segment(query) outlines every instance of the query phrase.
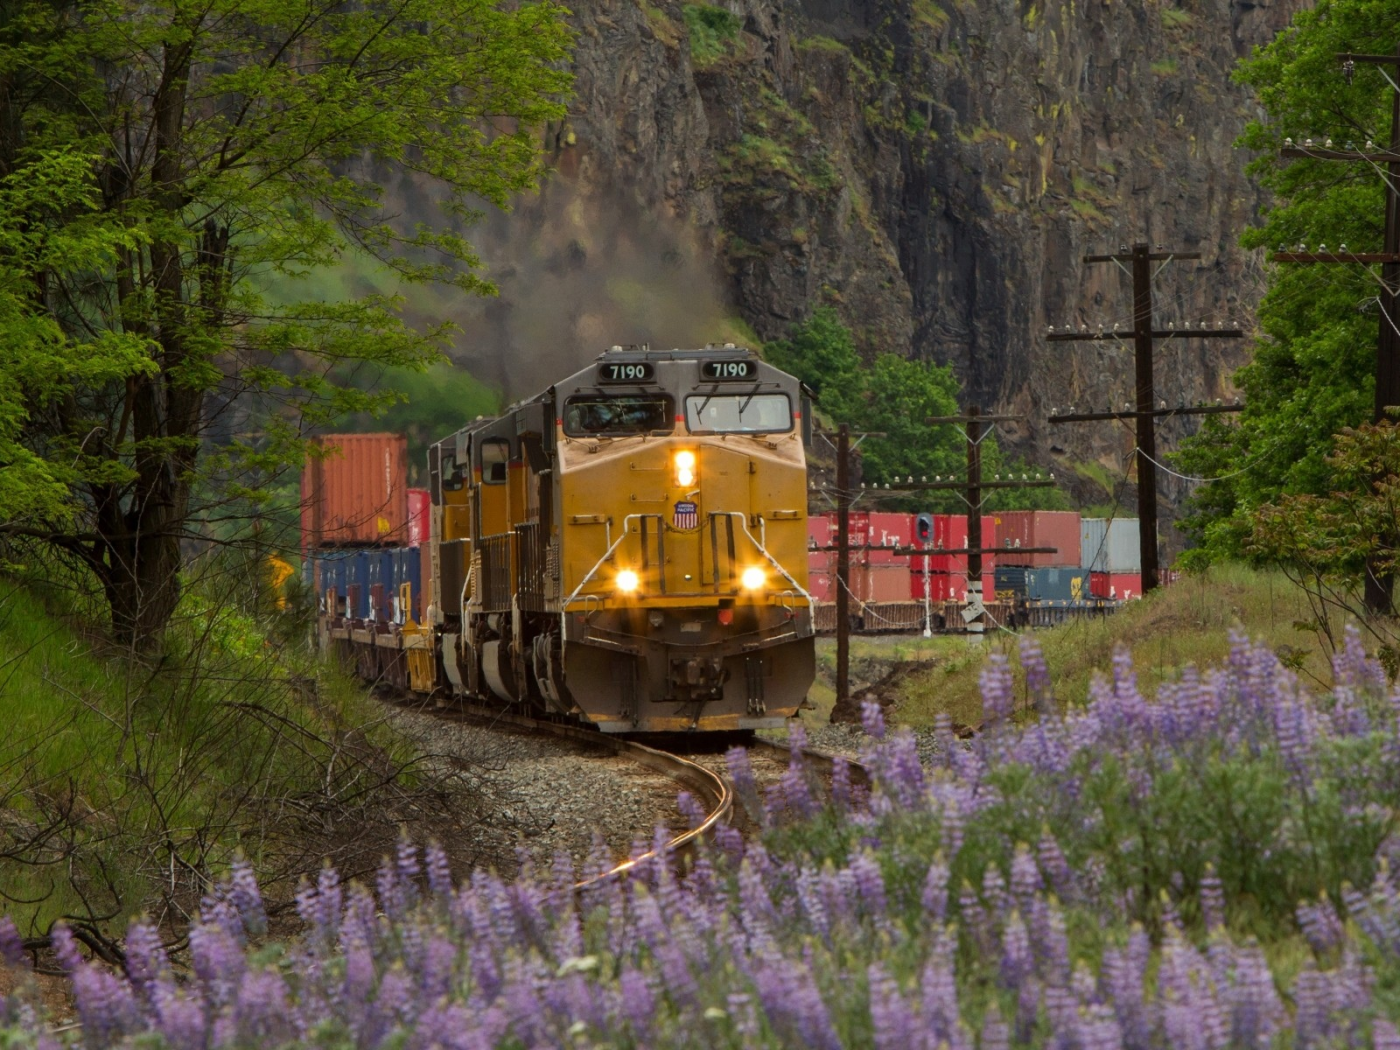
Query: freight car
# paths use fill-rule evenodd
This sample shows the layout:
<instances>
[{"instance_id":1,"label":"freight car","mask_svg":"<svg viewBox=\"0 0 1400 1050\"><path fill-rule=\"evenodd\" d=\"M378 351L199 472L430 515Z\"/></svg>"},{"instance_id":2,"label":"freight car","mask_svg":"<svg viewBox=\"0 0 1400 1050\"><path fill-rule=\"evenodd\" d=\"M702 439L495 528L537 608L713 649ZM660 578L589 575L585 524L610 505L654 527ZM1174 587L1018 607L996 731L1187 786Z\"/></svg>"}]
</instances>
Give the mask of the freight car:
<instances>
[{"instance_id":1,"label":"freight car","mask_svg":"<svg viewBox=\"0 0 1400 1050\"><path fill-rule=\"evenodd\" d=\"M814 677L814 602L808 590L804 396L799 381L729 343L699 350L653 351L644 347L613 347L588 367L495 418L477 420L429 448L428 540L420 554L421 595L384 560L400 600L365 603L349 593L345 550L315 549L308 558L320 602L319 629L325 644L341 648L362 674L425 694L474 696L592 723L608 733L775 728L797 711Z\"/></svg>"}]
</instances>

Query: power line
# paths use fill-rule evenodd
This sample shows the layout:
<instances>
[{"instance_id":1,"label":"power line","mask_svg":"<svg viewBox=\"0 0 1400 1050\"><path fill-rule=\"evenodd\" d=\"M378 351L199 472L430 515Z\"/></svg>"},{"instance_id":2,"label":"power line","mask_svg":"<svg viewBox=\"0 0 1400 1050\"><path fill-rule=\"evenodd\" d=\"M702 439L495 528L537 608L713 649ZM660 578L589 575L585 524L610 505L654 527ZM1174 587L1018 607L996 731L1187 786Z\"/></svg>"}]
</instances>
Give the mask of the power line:
<instances>
[{"instance_id":1,"label":"power line","mask_svg":"<svg viewBox=\"0 0 1400 1050\"><path fill-rule=\"evenodd\" d=\"M1126 270L1123 264L1130 261L1133 284L1133 330L1125 332L1049 332L1048 341L1132 341L1134 345L1136 392L1134 411L1051 415L1049 422L1056 423L1133 419L1136 424L1136 441L1142 593L1147 593L1159 585L1157 518L1157 498L1156 419L1161 416L1210 414L1241 411L1241 405L1167 409L1156 407L1153 368L1154 344L1161 340L1207 338L1241 338L1244 331L1233 326L1173 329L1161 329L1153 327L1152 262L1199 259L1199 253L1151 251L1147 243L1133 244L1131 249L1123 244L1117 254L1083 256L1085 264L1111 262Z\"/></svg>"}]
</instances>

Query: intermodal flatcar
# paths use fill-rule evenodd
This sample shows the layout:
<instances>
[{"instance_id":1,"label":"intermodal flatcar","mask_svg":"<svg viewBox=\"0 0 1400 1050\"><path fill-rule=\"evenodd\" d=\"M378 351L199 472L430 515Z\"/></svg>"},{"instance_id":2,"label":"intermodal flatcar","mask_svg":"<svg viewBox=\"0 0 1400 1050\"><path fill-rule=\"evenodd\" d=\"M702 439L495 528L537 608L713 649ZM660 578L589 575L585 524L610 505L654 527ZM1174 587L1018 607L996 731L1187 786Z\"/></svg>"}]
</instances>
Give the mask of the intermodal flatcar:
<instances>
[{"instance_id":1,"label":"intermodal flatcar","mask_svg":"<svg viewBox=\"0 0 1400 1050\"><path fill-rule=\"evenodd\" d=\"M796 712L814 678L814 603L808 588L805 416L801 384L747 350L727 343L689 351L614 346L586 368L494 418L476 420L428 449L428 537L417 557L316 547L308 555L319 598L321 638L355 660L361 673L422 693L492 698L520 708L570 717L613 733L774 728ZM356 562L365 561L365 579L351 582ZM370 577L381 565L377 592Z\"/></svg>"}]
</instances>

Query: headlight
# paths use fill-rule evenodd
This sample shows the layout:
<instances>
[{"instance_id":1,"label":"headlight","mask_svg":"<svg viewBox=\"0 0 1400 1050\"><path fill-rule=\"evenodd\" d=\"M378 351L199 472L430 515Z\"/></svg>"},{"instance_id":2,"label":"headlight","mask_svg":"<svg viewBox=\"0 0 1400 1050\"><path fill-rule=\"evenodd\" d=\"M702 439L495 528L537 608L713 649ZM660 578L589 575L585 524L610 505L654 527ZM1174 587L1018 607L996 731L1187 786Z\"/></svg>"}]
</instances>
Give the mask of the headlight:
<instances>
[{"instance_id":1,"label":"headlight","mask_svg":"<svg viewBox=\"0 0 1400 1050\"><path fill-rule=\"evenodd\" d=\"M744 570L741 575L741 585L748 590L758 590L766 584L766 574L760 567L751 567Z\"/></svg>"},{"instance_id":2,"label":"headlight","mask_svg":"<svg viewBox=\"0 0 1400 1050\"><path fill-rule=\"evenodd\" d=\"M674 462L677 486L687 487L693 484L695 480L696 455L693 451L683 450L676 453L674 457Z\"/></svg>"},{"instance_id":3,"label":"headlight","mask_svg":"<svg viewBox=\"0 0 1400 1050\"><path fill-rule=\"evenodd\" d=\"M636 572L629 570L622 570L617 575L615 579L615 583L618 590L625 593L635 592L639 584L639 578Z\"/></svg>"}]
</instances>

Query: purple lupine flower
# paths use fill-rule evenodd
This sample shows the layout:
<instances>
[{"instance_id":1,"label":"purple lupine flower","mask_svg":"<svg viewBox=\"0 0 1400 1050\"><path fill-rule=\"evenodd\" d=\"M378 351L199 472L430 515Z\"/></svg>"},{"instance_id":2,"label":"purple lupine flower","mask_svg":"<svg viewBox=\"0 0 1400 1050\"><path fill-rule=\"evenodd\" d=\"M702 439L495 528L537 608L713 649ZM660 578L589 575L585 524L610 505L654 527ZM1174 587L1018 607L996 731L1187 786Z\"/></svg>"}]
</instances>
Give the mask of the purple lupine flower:
<instances>
[{"instance_id":1,"label":"purple lupine flower","mask_svg":"<svg viewBox=\"0 0 1400 1050\"><path fill-rule=\"evenodd\" d=\"M1004 926L1002 937L1002 948L1000 960L1000 975L1004 986L1009 989L1014 989L1034 971L1034 960L1028 931L1018 911L1012 911Z\"/></svg>"},{"instance_id":2,"label":"purple lupine flower","mask_svg":"<svg viewBox=\"0 0 1400 1050\"><path fill-rule=\"evenodd\" d=\"M808 744L808 740L805 728L799 721L794 720L789 723L788 734L788 742L794 762L798 760Z\"/></svg>"},{"instance_id":3,"label":"purple lupine flower","mask_svg":"<svg viewBox=\"0 0 1400 1050\"><path fill-rule=\"evenodd\" d=\"M1228 996L1232 1045L1245 1050L1264 1050L1272 1044L1275 1035L1287 1022L1287 1016L1262 951L1254 944L1236 953L1233 976Z\"/></svg>"},{"instance_id":4,"label":"purple lupine flower","mask_svg":"<svg viewBox=\"0 0 1400 1050\"><path fill-rule=\"evenodd\" d=\"M1400 1050L1400 1032L1392 1022L1383 1018L1378 1018L1373 1022L1372 1031L1372 1044L1373 1050Z\"/></svg>"},{"instance_id":5,"label":"purple lupine flower","mask_svg":"<svg viewBox=\"0 0 1400 1050\"><path fill-rule=\"evenodd\" d=\"M953 863L957 856L963 842L965 825L964 815L956 798L949 798L944 802L940 812L940 841L941 851L946 857L949 864Z\"/></svg>"},{"instance_id":6,"label":"purple lupine flower","mask_svg":"<svg viewBox=\"0 0 1400 1050\"><path fill-rule=\"evenodd\" d=\"M995 653L990 655L979 676L980 689L983 705L984 725L991 727L1004 722L1011 717L1014 709L1014 684L1008 661L1003 654Z\"/></svg>"},{"instance_id":7,"label":"purple lupine flower","mask_svg":"<svg viewBox=\"0 0 1400 1050\"><path fill-rule=\"evenodd\" d=\"M141 1012L131 986L125 979L97 966L81 962L68 974L79 1019L84 1029L84 1037L92 1046L103 1047L117 1043L123 1035L136 1031L141 1023Z\"/></svg>"},{"instance_id":8,"label":"purple lupine flower","mask_svg":"<svg viewBox=\"0 0 1400 1050\"><path fill-rule=\"evenodd\" d=\"M984 869L981 895L984 902L993 917L1000 919L1004 916L1007 906L1007 898L1005 882L998 867L994 863L989 865Z\"/></svg>"},{"instance_id":9,"label":"purple lupine flower","mask_svg":"<svg viewBox=\"0 0 1400 1050\"><path fill-rule=\"evenodd\" d=\"M228 899L237 912L242 923L247 932L257 935L265 933L267 929L267 918L257 881L252 866L241 853L236 853L231 864L228 891Z\"/></svg>"},{"instance_id":10,"label":"purple lupine flower","mask_svg":"<svg viewBox=\"0 0 1400 1050\"><path fill-rule=\"evenodd\" d=\"M14 968L28 968L29 960L23 945L23 940L13 922L8 916L0 917L0 962L7 966Z\"/></svg>"},{"instance_id":11,"label":"purple lupine flower","mask_svg":"<svg viewBox=\"0 0 1400 1050\"><path fill-rule=\"evenodd\" d=\"M1200 882L1200 903L1203 921L1208 932L1224 926L1226 914L1223 885L1212 865L1207 864L1205 873Z\"/></svg>"},{"instance_id":12,"label":"purple lupine flower","mask_svg":"<svg viewBox=\"0 0 1400 1050\"><path fill-rule=\"evenodd\" d=\"M262 969L245 973L235 1000L235 1014L237 1026L243 1039L250 1045L281 1045L293 1035L288 990L282 976L274 970Z\"/></svg>"},{"instance_id":13,"label":"purple lupine flower","mask_svg":"<svg viewBox=\"0 0 1400 1050\"><path fill-rule=\"evenodd\" d=\"M885 883L878 863L870 853L862 853L851 861L849 868L858 890L861 906L865 913L878 920L886 919L887 913Z\"/></svg>"},{"instance_id":14,"label":"purple lupine flower","mask_svg":"<svg viewBox=\"0 0 1400 1050\"><path fill-rule=\"evenodd\" d=\"M935 936L928 960L921 975L920 986L924 1023L933 1046L938 1046L942 1043L952 1044L963 1041L954 965L955 947L944 932L939 931Z\"/></svg>"},{"instance_id":15,"label":"purple lupine flower","mask_svg":"<svg viewBox=\"0 0 1400 1050\"><path fill-rule=\"evenodd\" d=\"M867 969L870 1013L876 1050L914 1050L923 1043L914 1013L905 1002L897 984L880 963L874 962Z\"/></svg>"},{"instance_id":16,"label":"purple lupine flower","mask_svg":"<svg viewBox=\"0 0 1400 1050\"><path fill-rule=\"evenodd\" d=\"M700 827L708 815L702 803L699 802L693 794L687 791L681 791L677 797L677 807L686 821L688 827L692 829Z\"/></svg>"},{"instance_id":17,"label":"purple lupine flower","mask_svg":"<svg viewBox=\"0 0 1400 1050\"><path fill-rule=\"evenodd\" d=\"M1044 828L1037 846L1037 858L1039 866L1051 888L1061 900L1070 901L1076 898L1074 874L1058 842L1048 828Z\"/></svg>"},{"instance_id":18,"label":"purple lupine flower","mask_svg":"<svg viewBox=\"0 0 1400 1050\"><path fill-rule=\"evenodd\" d=\"M832 803L838 812L845 813L850 809L853 801L850 762L844 756L835 756L832 761L831 784L830 792Z\"/></svg>"},{"instance_id":19,"label":"purple lupine flower","mask_svg":"<svg viewBox=\"0 0 1400 1050\"><path fill-rule=\"evenodd\" d=\"M202 984L206 998L214 1005L222 1005L230 1001L244 970L245 958L242 944L220 925L200 923L191 929L188 936L191 961L196 976Z\"/></svg>"},{"instance_id":20,"label":"purple lupine flower","mask_svg":"<svg viewBox=\"0 0 1400 1050\"><path fill-rule=\"evenodd\" d=\"M782 955L764 953L756 959L755 982L760 1002L770 1019L779 1030L790 1032L797 1044L820 1050L841 1050L841 1043L836 1033L828 1010L808 970L792 966Z\"/></svg>"},{"instance_id":21,"label":"purple lupine flower","mask_svg":"<svg viewBox=\"0 0 1400 1050\"><path fill-rule=\"evenodd\" d=\"M153 989L153 1000L156 1013L155 1029L172 1050L206 1050L208 1026L204 1004L196 998L189 996L175 986L173 982L159 981Z\"/></svg>"},{"instance_id":22,"label":"purple lupine flower","mask_svg":"<svg viewBox=\"0 0 1400 1050\"><path fill-rule=\"evenodd\" d=\"M634 1041L639 1045L647 1045L651 1040L657 1006L655 993L647 976L638 970L629 969L623 972L619 979L620 1005L621 1014L630 1028Z\"/></svg>"},{"instance_id":23,"label":"purple lupine flower","mask_svg":"<svg viewBox=\"0 0 1400 1050\"><path fill-rule=\"evenodd\" d=\"M765 811L760 799L756 778L753 772L747 749L735 745L727 751L725 757L728 774L735 788L736 795L752 819L761 819Z\"/></svg>"},{"instance_id":24,"label":"purple lupine flower","mask_svg":"<svg viewBox=\"0 0 1400 1050\"><path fill-rule=\"evenodd\" d=\"M946 917L948 898L948 884L951 873L940 852L930 865L924 883L921 901L924 911L933 917L937 922L942 923Z\"/></svg>"},{"instance_id":25,"label":"purple lupine flower","mask_svg":"<svg viewBox=\"0 0 1400 1050\"><path fill-rule=\"evenodd\" d=\"M861 704L861 711L862 727L867 735L878 740L884 738L886 729L882 707L873 695L868 694Z\"/></svg>"},{"instance_id":26,"label":"purple lupine flower","mask_svg":"<svg viewBox=\"0 0 1400 1050\"><path fill-rule=\"evenodd\" d=\"M442 901L446 901L452 894L454 889L451 873L451 865L445 850L436 842L430 842L424 852L424 866L429 890L432 895Z\"/></svg>"},{"instance_id":27,"label":"purple lupine flower","mask_svg":"<svg viewBox=\"0 0 1400 1050\"><path fill-rule=\"evenodd\" d=\"M1340 946L1345 936L1345 930L1334 908L1328 899L1324 890L1317 904L1299 903L1296 913L1298 924L1306 939L1315 952L1319 954L1327 954Z\"/></svg>"},{"instance_id":28,"label":"purple lupine flower","mask_svg":"<svg viewBox=\"0 0 1400 1050\"><path fill-rule=\"evenodd\" d=\"M1025 674L1028 695L1036 711L1045 711L1051 696L1051 681L1048 667L1041 647L1036 639L1030 634L1022 635L1020 643L1020 661Z\"/></svg>"},{"instance_id":29,"label":"purple lupine flower","mask_svg":"<svg viewBox=\"0 0 1400 1050\"><path fill-rule=\"evenodd\" d=\"M1074 1026L1078 1046L1084 1050L1120 1050L1123 1046L1123 1034L1111 1008L1104 1004L1091 1004L1084 1009Z\"/></svg>"},{"instance_id":30,"label":"purple lupine flower","mask_svg":"<svg viewBox=\"0 0 1400 1050\"><path fill-rule=\"evenodd\" d=\"M156 980L169 971L169 961L157 929L147 921L134 919L129 926L125 942L125 971L135 990L148 998Z\"/></svg>"},{"instance_id":31,"label":"purple lupine flower","mask_svg":"<svg viewBox=\"0 0 1400 1050\"><path fill-rule=\"evenodd\" d=\"M1043 884L1039 869L1026 844L1020 842L1015 849L1011 863L1010 893L1018 907L1025 908L1042 888Z\"/></svg>"},{"instance_id":32,"label":"purple lupine flower","mask_svg":"<svg viewBox=\"0 0 1400 1050\"><path fill-rule=\"evenodd\" d=\"M59 922L53 927L50 938L56 956L63 970L70 975L85 964L76 940L67 924Z\"/></svg>"},{"instance_id":33,"label":"purple lupine flower","mask_svg":"<svg viewBox=\"0 0 1400 1050\"><path fill-rule=\"evenodd\" d=\"M1003 1019L997 1004L992 1002L984 1016L979 1043L979 1050L1010 1050L1010 1041L1011 1035L1010 1028Z\"/></svg>"}]
</instances>

